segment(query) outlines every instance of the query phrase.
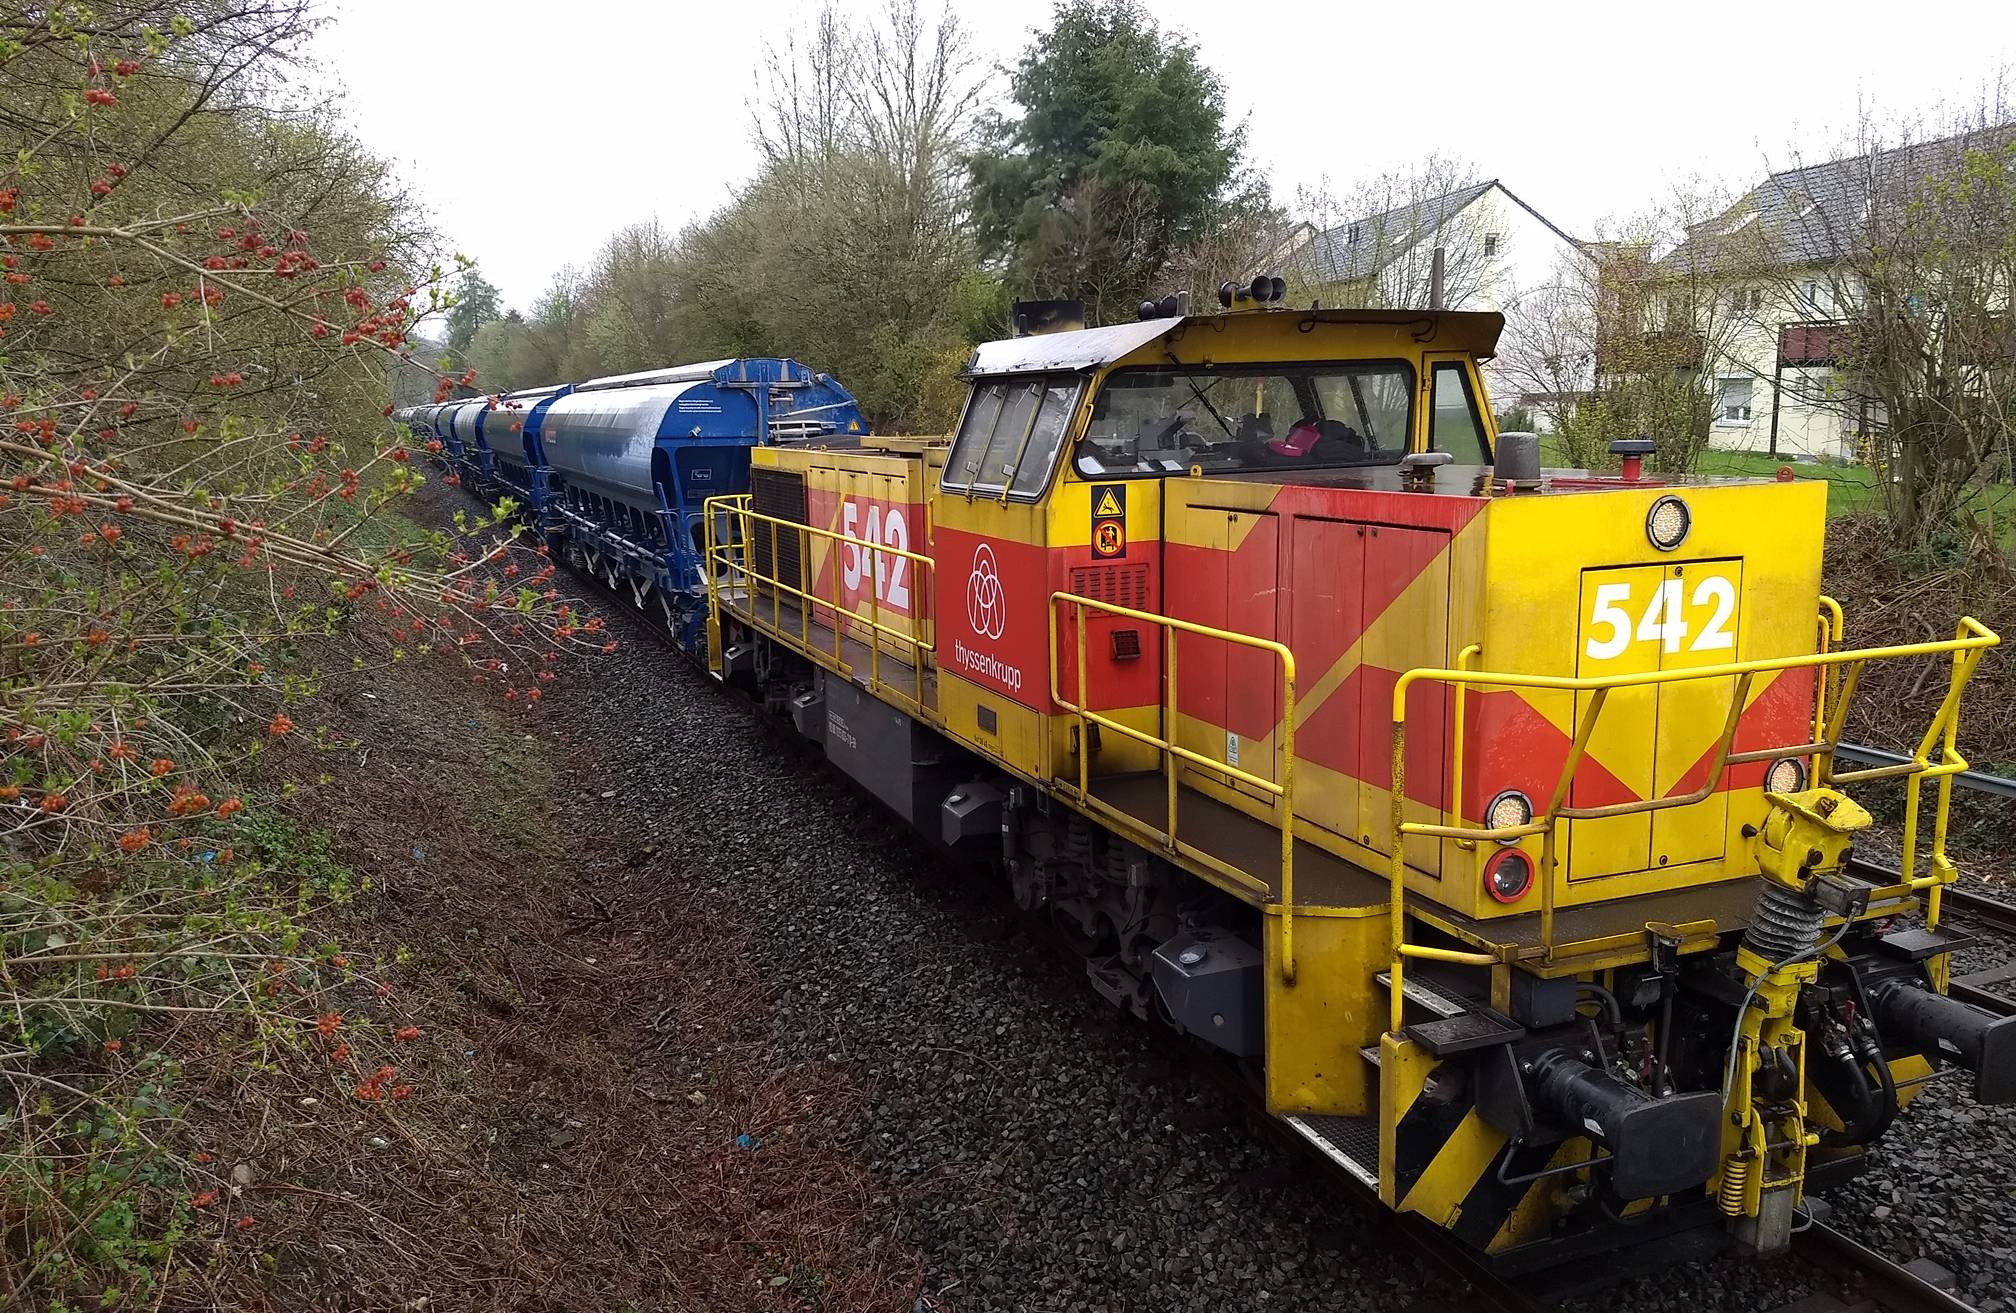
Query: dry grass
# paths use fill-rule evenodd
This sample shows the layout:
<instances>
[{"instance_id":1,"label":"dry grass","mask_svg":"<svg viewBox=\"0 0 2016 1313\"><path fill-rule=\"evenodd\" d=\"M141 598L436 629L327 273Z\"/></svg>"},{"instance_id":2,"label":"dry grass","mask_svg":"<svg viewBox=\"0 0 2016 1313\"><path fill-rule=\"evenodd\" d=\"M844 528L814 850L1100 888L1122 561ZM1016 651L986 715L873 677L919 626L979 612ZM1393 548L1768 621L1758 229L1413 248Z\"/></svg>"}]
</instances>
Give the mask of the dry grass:
<instances>
[{"instance_id":1,"label":"dry grass","mask_svg":"<svg viewBox=\"0 0 2016 1313\"><path fill-rule=\"evenodd\" d=\"M2006 556L1990 548L1965 561L1931 568L1897 554L1880 519L1850 516L1830 520L1824 587L1845 606L1850 645L1869 646L1951 638L1958 616L1970 614L2016 643L2016 577ZM1946 689L1947 672L1941 660L1882 663L1868 670L1847 730L1850 740L1898 750L1914 749ZM1972 680L1964 707L1961 749L1983 771L2016 774L2016 662L2007 648L1989 652Z\"/></svg>"},{"instance_id":2,"label":"dry grass","mask_svg":"<svg viewBox=\"0 0 2016 1313\"><path fill-rule=\"evenodd\" d=\"M210 1159L224 1196L180 1261L163 1308L840 1310L909 1307L921 1277L844 1138L857 1094L825 1069L776 1069L765 1054L770 999L736 936L625 840L622 817L548 802L578 795L593 761L567 759L544 735L544 712L505 713L457 668L412 664L397 679L334 680L319 710L330 731L320 748L294 743L267 767L284 777L318 780L294 805L369 888L340 929L361 974L324 996L345 1018L340 1034L250 1071L219 1067L192 1101L186 1127ZM397 1068L379 1099L360 1098L351 1064L329 1064L325 1049L342 1035L393 1036L412 1026L420 1035L391 1045Z\"/></svg>"}]
</instances>

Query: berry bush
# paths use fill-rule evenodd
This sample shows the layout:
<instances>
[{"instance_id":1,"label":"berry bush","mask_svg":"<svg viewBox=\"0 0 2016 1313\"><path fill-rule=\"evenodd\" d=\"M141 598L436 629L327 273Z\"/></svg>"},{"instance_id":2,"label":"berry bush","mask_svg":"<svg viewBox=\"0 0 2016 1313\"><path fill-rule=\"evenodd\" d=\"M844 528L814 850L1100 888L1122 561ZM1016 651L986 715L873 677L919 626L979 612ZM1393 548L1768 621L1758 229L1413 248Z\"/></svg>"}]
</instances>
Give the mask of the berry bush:
<instances>
[{"instance_id":1,"label":"berry bush","mask_svg":"<svg viewBox=\"0 0 2016 1313\"><path fill-rule=\"evenodd\" d=\"M433 455L389 421L388 378L416 363L416 326L449 308L467 262L434 258L435 240L390 172L293 87L309 10L289 0L133 1L92 6L9 6L0 23L0 378L0 1304L104 1308L172 1305L259 1243L257 1197L222 1145L206 1147L192 1106L229 1100L280 1072L378 1115L426 1092L399 1077L402 1055L427 1042L426 1018L347 1020L339 998L385 1001L392 987L327 936L325 911L358 891L341 866L290 840L289 797L303 783L269 764L276 741L317 743L318 656L327 635L362 625L381 629L386 662L450 661L513 702L537 701L563 653L604 647L599 622L558 605L547 560L517 534L510 504L425 532L398 513ZM476 381L436 373L437 397Z\"/></svg>"}]
</instances>

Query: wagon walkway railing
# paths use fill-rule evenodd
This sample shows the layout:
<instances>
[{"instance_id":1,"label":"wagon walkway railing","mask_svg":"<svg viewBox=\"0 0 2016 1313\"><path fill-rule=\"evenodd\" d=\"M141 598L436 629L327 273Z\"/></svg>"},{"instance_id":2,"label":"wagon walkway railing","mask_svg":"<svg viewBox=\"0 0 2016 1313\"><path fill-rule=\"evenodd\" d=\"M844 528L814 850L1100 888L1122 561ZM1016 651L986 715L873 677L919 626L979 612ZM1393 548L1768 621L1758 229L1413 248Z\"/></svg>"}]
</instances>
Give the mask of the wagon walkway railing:
<instances>
[{"instance_id":1,"label":"wagon walkway railing","mask_svg":"<svg viewBox=\"0 0 2016 1313\"><path fill-rule=\"evenodd\" d=\"M1406 872L1402 834L1476 842L1509 842L1542 835L1540 951L1550 960L1554 951L1555 855L1560 821L1648 812L1694 805L1712 795L1731 766L1776 758L1811 756L1815 786L1903 778L1906 788L1898 893L1927 892L1927 924L1938 924L1941 888L1958 877L1945 849L1953 778L1969 769L1956 744L1962 694L1986 650L2000 638L1971 616L1960 619L1953 639L1864 649L1828 650L1842 635L1841 607L1825 599L1819 653L1615 676L1564 677L1463 669L1413 669L1396 681L1392 706L1392 849L1390 871L1393 1029L1399 1029L1403 963L1408 957L1483 963L1497 961L1493 956L1410 944L1405 941L1404 898ZM1521 825L1481 827L1463 825L1459 814L1448 825L1407 822L1402 815L1407 693L1415 683L1456 686L1457 734L1461 733L1465 687L1530 688L1590 695L1546 808ZM1568 805L1569 790L1611 691L1709 679L1732 679L1732 698L1705 783L1688 794L1597 806ZM1915 752L1902 762L1849 771L1835 770L1834 757L1861 674L1870 662L1941 655L1951 658L1947 690ZM1754 676L1804 668L1819 669L1813 740L1733 753L1731 747ZM1916 874L1922 785L1927 778L1938 781L1927 874Z\"/></svg>"},{"instance_id":2,"label":"wagon walkway railing","mask_svg":"<svg viewBox=\"0 0 2016 1313\"><path fill-rule=\"evenodd\" d=\"M749 493L709 498L706 503L704 547L711 628L718 635L723 592L739 595L747 604L737 609L738 619L850 682L861 677L860 658L848 660L849 641L866 650L867 689L923 715L931 710L923 700L933 643L926 619L919 615L887 611L873 586L861 591L868 613L862 616L848 604L837 554L848 547L863 552L868 579L881 578L890 557L910 562L918 572L915 596L929 596L925 572L935 567L932 557L754 510ZM816 596L806 585L814 579L812 542L830 542L833 559L831 596ZM799 549L787 556L799 563L799 578L787 579L776 572L787 555L779 551L788 536ZM908 686L884 679L884 657L912 675ZM815 629L830 625L831 647L814 641ZM784 615L795 610L799 627L795 634L783 624ZM754 548L767 546L766 571ZM763 616L758 600L769 602L769 616ZM885 615L905 622L891 625Z\"/></svg>"}]
</instances>

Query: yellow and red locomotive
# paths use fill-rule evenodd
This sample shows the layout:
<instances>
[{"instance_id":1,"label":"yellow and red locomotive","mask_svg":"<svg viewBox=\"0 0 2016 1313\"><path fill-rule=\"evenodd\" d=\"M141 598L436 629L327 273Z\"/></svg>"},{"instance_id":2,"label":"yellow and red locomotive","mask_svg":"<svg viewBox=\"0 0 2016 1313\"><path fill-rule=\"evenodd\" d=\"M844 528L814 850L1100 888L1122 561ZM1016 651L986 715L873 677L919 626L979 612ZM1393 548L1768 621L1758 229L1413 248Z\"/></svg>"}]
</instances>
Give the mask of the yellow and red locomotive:
<instances>
[{"instance_id":1,"label":"yellow and red locomotive","mask_svg":"<svg viewBox=\"0 0 2016 1313\"><path fill-rule=\"evenodd\" d=\"M1544 472L1531 436L1497 438L1480 373L1502 326L1492 313L1287 309L1264 277L1207 316L1145 306L1141 322L1015 337L976 350L964 414L950 442L871 439L755 450L749 493L709 503L709 659L718 675L757 687L849 774L929 836L999 862L1022 905L1051 911L1104 996L1249 1062L1274 1112L1398 1209L1444 1227L1509 1271L1719 1217L1747 1248L1782 1249L1808 1187L1852 1166L1942 1060L1969 1067L1983 1099L2016 1098L2016 1025L1942 996L1954 937L1939 928L1939 889L1957 876L1943 849L1961 691L1995 634L1963 618L1952 639L1887 649L1843 649L1841 610L1820 593L1824 484L1647 476L1627 443L1621 473ZM1832 755L1868 662L1938 661L1948 690L1910 763L1850 773ZM1854 862L1848 847L1870 818L1841 786L1888 775L1907 792L1899 871Z\"/></svg>"}]
</instances>

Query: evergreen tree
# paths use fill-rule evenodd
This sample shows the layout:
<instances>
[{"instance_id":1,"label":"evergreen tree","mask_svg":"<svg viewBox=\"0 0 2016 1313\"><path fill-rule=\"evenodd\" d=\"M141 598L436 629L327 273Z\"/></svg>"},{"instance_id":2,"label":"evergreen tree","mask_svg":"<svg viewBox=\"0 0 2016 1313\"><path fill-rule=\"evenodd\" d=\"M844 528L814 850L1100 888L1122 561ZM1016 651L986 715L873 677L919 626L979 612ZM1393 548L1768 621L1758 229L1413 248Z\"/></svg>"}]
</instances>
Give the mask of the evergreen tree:
<instances>
[{"instance_id":1,"label":"evergreen tree","mask_svg":"<svg viewBox=\"0 0 2016 1313\"><path fill-rule=\"evenodd\" d=\"M1134 0L1067 0L1021 58L1009 87L1021 116L986 123L982 146L970 159L978 235L990 257L1005 260L1011 285L1031 294L1083 296L1095 322L1115 316L1142 296L1179 250L1207 234L1236 195L1243 127L1227 124L1223 84L1186 39L1162 31Z\"/></svg>"}]
</instances>

